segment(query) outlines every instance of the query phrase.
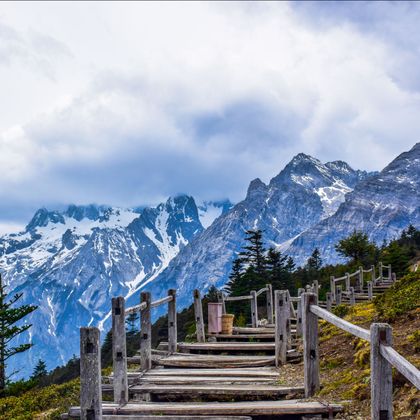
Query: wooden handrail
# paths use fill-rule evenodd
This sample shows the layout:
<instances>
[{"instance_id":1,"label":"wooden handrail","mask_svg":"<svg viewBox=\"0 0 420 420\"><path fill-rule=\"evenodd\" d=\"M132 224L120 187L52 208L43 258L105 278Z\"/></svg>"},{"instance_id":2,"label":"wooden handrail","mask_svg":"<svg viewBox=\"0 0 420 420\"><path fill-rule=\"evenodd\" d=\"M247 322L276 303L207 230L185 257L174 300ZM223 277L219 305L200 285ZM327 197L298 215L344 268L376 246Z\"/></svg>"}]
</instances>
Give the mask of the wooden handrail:
<instances>
[{"instance_id":1,"label":"wooden handrail","mask_svg":"<svg viewBox=\"0 0 420 420\"><path fill-rule=\"evenodd\" d=\"M128 314L140 312L141 310L145 309L147 305L146 302L143 302L138 305L133 306L126 309L125 311L125 315L129 315Z\"/></svg>"},{"instance_id":2,"label":"wooden handrail","mask_svg":"<svg viewBox=\"0 0 420 420\"><path fill-rule=\"evenodd\" d=\"M412 364L397 352L394 348L380 344L380 352L383 357L391 364L406 378L418 389L420 389L420 371Z\"/></svg>"},{"instance_id":3,"label":"wooden handrail","mask_svg":"<svg viewBox=\"0 0 420 420\"><path fill-rule=\"evenodd\" d=\"M153 308L157 307L163 304L171 302L173 300L173 296L167 296L165 297L164 297L155 301L151 302L150 306Z\"/></svg>"},{"instance_id":4,"label":"wooden handrail","mask_svg":"<svg viewBox=\"0 0 420 420\"><path fill-rule=\"evenodd\" d=\"M250 295L247 295L243 296L228 296L224 297L224 300L227 301L235 301L248 300L252 299L252 296Z\"/></svg>"},{"instance_id":5,"label":"wooden handrail","mask_svg":"<svg viewBox=\"0 0 420 420\"><path fill-rule=\"evenodd\" d=\"M351 323L340 318L328 311L316 305L310 305L310 311L314 314L321 318L338 327L356 336L365 340L370 341L370 333L369 331Z\"/></svg>"},{"instance_id":6,"label":"wooden handrail","mask_svg":"<svg viewBox=\"0 0 420 420\"><path fill-rule=\"evenodd\" d=\"M262 294L262 293L267 291L268 290L267 287L265 287L256 292L256 295L257 297Z\"/></svg>"}]
</instances>

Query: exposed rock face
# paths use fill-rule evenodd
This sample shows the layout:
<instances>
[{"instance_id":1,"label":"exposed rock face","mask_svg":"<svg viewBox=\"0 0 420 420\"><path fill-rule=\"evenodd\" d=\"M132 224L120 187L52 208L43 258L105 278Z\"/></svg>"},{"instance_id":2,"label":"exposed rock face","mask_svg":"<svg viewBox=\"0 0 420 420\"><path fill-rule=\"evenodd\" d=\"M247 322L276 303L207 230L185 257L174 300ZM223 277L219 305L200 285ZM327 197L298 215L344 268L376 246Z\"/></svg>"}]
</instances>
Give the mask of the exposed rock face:
<instances>
[{"instance_id":1,"label":"exposed rock face","mask_svg":"<svg viewBox=\"0 0 420 420\"><path fill-rule=\"evenodd\" d=\"M325 262L338 262L338 256L335 251L334 246L339 240L351 234L354 229L361 230L367 233L370 239L378 244L398 237L404 229L411 223L416 227L420 227L420 143L417 143L410 151L403 153L380 172L357 184L354 190L346 195L345 200L334 214L303 233L293 241L288 251L299 263L303 262L315 247L319 248Z\"/></svg>"},{"instance_id":2,"label":"exposed rock face","mask_svg":"<svg viewBox=\"0 0 420 420\"><path fill-rule=\"evenodd\" d=\"M345 162L331 162L324 165L318 160L304 154L299 154L267 185L257 178L250 183L246 198L225 214L216 219L210 227L195 237L174 259L165 271L159 276L155 286L162 295L167 288L174 287L179 290L179 303L187 305L190 301L193 288L207 289L212 283L220 286L225 283L233 260L243 244L244 231L248 229L262 229L268 245L272 245L282 249L287 248L294 239L303 232L311 228L334 212L344 200L345 194L351 191L357 183L369 176L366 172L353 170Z\"/></svg>"},{"instance_id":3,"label":"exposed rock face","mask_svg":"<svg viewBox=\"0 0 420 420\"><path fill-rule=\"evenodd\" d=\"M38 210L23 233L7 235L0 238L0 267L11 293L23 291L22 303L32 303L40 307L26 319L34 325L30 330L31 337L20 337L26 340L30 338L36 344L30 351L14 358L14 367L28 366L21 373L29 373L39 357L44 359L50 368L65 362L74 354L78 354L79 342L79 327L89 325L109 326L108 314L112 297L120 295L128 297L154 279L169 263L174 256L197 234L203 231L194 198L186 196L177 196L154 208L146 208L140 211L102 206L69 206L65 212L50 211L43 209Z\"/></svg>"}]
</instances>

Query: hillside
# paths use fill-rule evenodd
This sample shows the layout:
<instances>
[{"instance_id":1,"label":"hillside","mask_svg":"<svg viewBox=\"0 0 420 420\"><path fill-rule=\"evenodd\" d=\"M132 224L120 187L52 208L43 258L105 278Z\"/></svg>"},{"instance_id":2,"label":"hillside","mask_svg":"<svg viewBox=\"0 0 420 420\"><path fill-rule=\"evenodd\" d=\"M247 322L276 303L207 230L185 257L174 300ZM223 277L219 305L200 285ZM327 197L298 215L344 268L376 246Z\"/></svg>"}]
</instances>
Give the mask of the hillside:
<instances>
[{"instance_id":1,"label":"hillside","mask_svg":"<svg viewBox=\"0 0 420 420\"><path fill-rule=\"evenodd\" d=\"M337 418L352 419L369 419L370 400L369 367L369 344L350 335L321 320L320 336L321 382L322 388L316 398L323 400L336 401L347 401L344 413ZM389 322L393 329L394 346L398 352L415 365L420 367L420 300L420 271L405 276L383 295L376 298L373 303L358 304L351 308L343 305L336 309L338 314L343 315L345 319L360 326L367 327L373 322ZM78 378L60 385L53 385L38 389L31 390L19 396L0 399L0 420L59 419L59 414L66 411L69 406L78 404L79 394ZM395 419L415 419L420 413L420 393L398 373L394 372L394 401ZM291 384L303 381L303 365L288 364L281 368L282 383Z\"/></svg>"}]
</instances>

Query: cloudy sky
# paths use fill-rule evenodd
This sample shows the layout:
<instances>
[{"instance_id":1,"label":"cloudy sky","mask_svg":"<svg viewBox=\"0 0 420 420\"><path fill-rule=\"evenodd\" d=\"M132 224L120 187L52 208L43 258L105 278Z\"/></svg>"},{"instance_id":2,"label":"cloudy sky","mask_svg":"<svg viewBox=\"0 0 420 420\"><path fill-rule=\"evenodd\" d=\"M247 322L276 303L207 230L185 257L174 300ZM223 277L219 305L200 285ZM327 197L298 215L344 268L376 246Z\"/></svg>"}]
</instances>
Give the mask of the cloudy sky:
<instances>
[{"instance_id":1,"label":"cloudy sky","mask_svg":"<svg viewBox=\"0 0 420 420\"><path fill-rule=\"evenodd\" d=\"M243 199L249 181L257 176L268 182L296 153L305 152L325 161L341 159L360 169L379 170L397 155L420 140L420 3L331 3L237 3L135 3L131 2L19 3L1 2L0 10L0 233L23 226L38 207L56 208L68 203L101 203L125 206L157 203L172 194L186 192L202 199Z\"/></svg>"}]
</instances>

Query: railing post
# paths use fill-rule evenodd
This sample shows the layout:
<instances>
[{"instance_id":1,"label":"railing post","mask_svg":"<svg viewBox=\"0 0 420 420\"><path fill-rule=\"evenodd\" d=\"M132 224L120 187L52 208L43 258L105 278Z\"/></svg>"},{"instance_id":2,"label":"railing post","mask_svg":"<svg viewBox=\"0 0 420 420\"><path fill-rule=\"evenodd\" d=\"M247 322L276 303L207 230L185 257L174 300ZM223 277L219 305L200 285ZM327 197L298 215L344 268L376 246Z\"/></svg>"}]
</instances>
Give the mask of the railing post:
<instances>
[{"instance_id":1,"label":"railing post","mask_svg":"<svg viewBox=\"0 0 420 420\"><path fill-rule=\"evenodd\" d=\"M392 268L391 264L389 264L388 269L388 280L391 281L392 281Z\"/></svg>"},{"instance_id":2,"label":"railing post","mask_svg":"<svg viewBox=\"0 0 420 420\"><path fill-rule=\"evenodd\" d=\"M349 273L345 273L346 278L345 281L345 288L346 292L349 292L350 290L350 275Z\"/></svg>"},{"instance_id":3,"label":"railing post","mask_svg":"<svg viewBox=\"0 0 420 420\"><path fill-rule=\"evenodd\" d=\"M359 268L359 289L357 289L361 292L363 291L364 283L364 275L363 268L361 265Z\"/></svg>"},{"instance_id":4,"label":"railing post","mask_svg":"<svg viewBox=\"0 0 420 420\"><path fill-rule=\"evenodd\" d=\"M269 324L273 324L273 295L272 286L271 284L267 284L266 286L267 290L266 295L266 301L267 315L267 319Z\"/></svg>"},{"instance_id":5,"label":"railing post","mask_svg":"<svg viewBox=\"0 0 420 420\"><path fill-rule=\"evenodd\" d=\"M326 295L326 309L331 312L332 308L332 299L331 294L332 296L331 292L327 292Z\"/></svg>"},{"instance_id":6,"label":"railing post","mask_svg":"<svg viewBox=\"0 0 420 420\"><path fill-rule=\"evenodd\" d=\"M172 300L168 301L168 352L173 353L177 351L177 322L176 299L176 289L168 289L168 296L172 296Z\"/></svg>"},{"instance_id":7,"label":"railing post","mask_svg":"<svg viewBox=\"0 0 420 420\"><path fill-rule=\"evenodd\" d=\"M197 288L194 291L194 309L195 315L196 331L197 341L200 342L205 342L205 329L204 324L202 304L200 292Z\"/></svg>"},{"instance_id":8,"label":"railing post","mask_svg":"<svg viewBox=\"0 0 420 420\"><path fill-rule=\"evenodd\" d=\"M368 299L371 300L373 299L373 282L371 281L369 282L367 282L368 290Z\"/></svg>"},{"instance_id":9,"label":"railing post","mask_svg":"<svg viewBox=\"0 0 420 420\"><path fill-rule=\"evenodd\" d=\"M338 287L337 285L336 292L336 304L339 305L342 303L342 292L340 284Z\"/></svg>"},{"instance_id":10,"label":"railing post","mask_svg":"<svg viewBox=\"0 0 420 420\"><path fill-rule=\"evenodd\" d=\"M296 334L300 336L302 335L302 301L303 300L299 299L297 307L297 315L296 330ZM305 289L301 288L299 288L298 291L298 297L301 297L302 293L304 293Z\"/></svg>"},{"instance_id":11,"label":"railing post","mask_svg":"<svg viewBox=\"0 0 420 420\"><path fill-rule=\"evenodd\" d=\"M383 266L382 262L379 262L379 282L382 282L383 280Z\"/></svg>"},{"instance_id":12,"label":"railing post","mask_svg":"<svg viewBox=\"0 0 420 420\"><path fill-rule=\"evenodd\" d=\"M319 284L318 280L314 280L313 283L312 290L313 288L313 293L315 293L318 297L319 293Z\"/></svg>"},{"instance_id":13,"label":"railing post","mask_svg":"<svg viewBox=\"0 0 420 420\"><path fill-rule=\"evenodd\" d=\"M151 349L151 297L150 292L141 292L141 302L146 302L146 307L140 311L141 322L140 345L140 356L141 370L144 371L150 370L152 366Z\"/></svg>"},{"instance_id":14,"label":"railing post","mask_svg":"<svg viewBox=\"0 0 420 420\"><path fill-rule=\"evenodd\" d=\"M222 314L226 314L226 306L223 293L221 290L218 294L218 302L222 304Z\"/></svg>"},{"instance_id":15,"label":"railing post","mask_svg":"<svg viewBox=\"0 0 420 420\"><path fill-rule=\"evenodd\" d=\"M396 282L396 273L392 273L392 278L391 276L392 282Z\"/></svg>"},{"instance_id":16,"label":"railing post","mask_svg":"<svg viewBox=\"0 0 420 420\"><path fill-rule=\"evenodd\" d=\"M127 403L128 399L127 361L126 350L126 339L125 316L125 298L121 296L116 298L112 298L112 343L113 365L113 380L114 402L121 405Z\"/></svg>"},{"instance_id":17,"label":"railing post","mask_svg":"<svg viewBox=\"0 0 420 420\"><path fill-rule=\"evenodd\" d=\"M288 317L289 309L288 311L287 292L283 291L276 290L275 293L275 359L277 367L286 363L287 358L288 336Z\"/></svg>"},{"instance_id":18,"label":"railing post","mask_svg":"<svg viewBox=\"0 0 420 420\"><path fill-rule=\"evenodd\" d=\"M80 396L80 416L81 420L102 420L102 400L101 377L100 334L99 329L94 327L80 328L80 381L81 385Z\"/></svg>"},{"instance_id":19,"label":"railing post","mask_svg":"<svg viewBox=\"0 0 420 420\"><path fill-rule=\"evenodd\" d=\"M310 305L317 305L317 296L314 294L304 293L302 297L303 333L303 347L304 369L304 375L305 397L308 398L312 397L320 388L319 365L318 331L318 317L310 311Z\"/></svg>"},{"instance_id":20,"label":"railing post","mask_svg":"<svg viewBox=\"0 0 420 420\"><path fill-rule=\"evenodd\" d=\"M253 290L250 292L251 298L251 311L252 327L256 328L257 326L258 328L258 309L256 292L257 291Z\"/></svg>"},{"instance_id":21,"label":"railing post","mask_svg":"<svg viewBox=\"0 0 420 420\"><path fill-rule=\"evenodd\" d=\"M350 305L355 305L356 301L355 300L355 296L354 287L350 287L350 293L349 295Z\"/></svg>"},{"instance_id":22,"label":"railing post","mask_svg":"<svg viewBox=\"0 0 420 420\"><path fill-rule=\"evenodd\" d=\"M336 301L336 296L335 285L334 276L330 276L330 285L331 297L334 302Z\"/></svg>"},{"instance_id":23,"label":"railing post","mask_svg":"<svg viewBox=\"0 0 420 420\"><path fill-rule=\"evenodd\" d=\"M393 420L392 387L392 365L380 354L380 345L392 345L392 328L387 324L373 323L370 328L371 346L370 364L371 370L371 420Z\"/></svg>"}]
</instances>

